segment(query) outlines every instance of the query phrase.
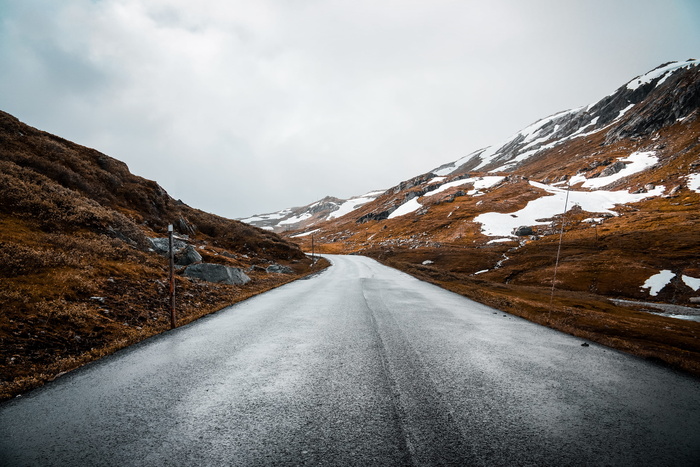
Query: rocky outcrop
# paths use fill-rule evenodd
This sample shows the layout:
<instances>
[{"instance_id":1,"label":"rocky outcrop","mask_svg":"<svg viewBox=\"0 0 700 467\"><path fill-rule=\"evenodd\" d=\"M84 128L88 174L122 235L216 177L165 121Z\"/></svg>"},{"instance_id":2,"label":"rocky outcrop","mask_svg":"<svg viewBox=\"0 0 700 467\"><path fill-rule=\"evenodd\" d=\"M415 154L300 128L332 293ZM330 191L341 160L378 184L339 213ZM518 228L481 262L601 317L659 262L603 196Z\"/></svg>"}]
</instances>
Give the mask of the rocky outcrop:
<instances>
[{"instance_id":1,"label":"rocky outcrop","mask_svg":"<svg viewBox=\"0 0 700 467\"><path fill-rule=\"evenodd\" d=\"M151 247L154 251L160 254L169 254L169 238L149 238L148 240L150 241ZM184 241L175 237L173 240L173 249L176 254L186 248L188 244Z\"/></svg>"},{"instance_id":2,"label":"rocky outcrop","mask_svg":"<svg viewBox=\"0 0 700 467\"><path fill-rule=\"evenodd\" d=\"M182 251L175 256L175 263L180 266L185 266L196 263L201 262L203 258L193 245L187 245Z\"/></svg>"},{"instance_id":3,"label":"rocky outcrop","mask_svg":"<svg viewBox=\"0 0 700 467\"><path fill-rule=\"evenodd\" d=\"M613 175L619 172L626 167L625 163L621 161L617 161L609 165L602 171L601 172L599 176L601 177L605 177Z\"/></svg>"},{"instance_id":4,"label":"rocky outcrop","mask_svg":"<svg viewBox=\"0 0 700 467\"><path fill-rule=\"evenodd\" d=\"M187 277L203 280L209 282L233 285L240 285L248 283L251 279L241 269L217 264L203 263L187 266L183 274Z\"/></svg>"},{"instance_id":5,"label":"rocky outcrop","mask_svg":"<svg viewBox=\"0 0 700 467\"><path fill-rule=\"evenodd\" d=\"M290 267L281 265L276 263L267 267L266 270L267 273L288 274L293 274L294 272Z\"/></svg>"},{"instance_id":6,"label":"rocky outcrop","mask_svg":"<svg viewBox=\"0 0 700 467\"><path fill-rule=\"evenodd\" d=\"M392 209L386 210L378 213L374 213L374 212L366 214L357 219L356 223L360 224L374 220L384 220L388 218L391 213L396 209Z\"/></svg>"}]
</instances>

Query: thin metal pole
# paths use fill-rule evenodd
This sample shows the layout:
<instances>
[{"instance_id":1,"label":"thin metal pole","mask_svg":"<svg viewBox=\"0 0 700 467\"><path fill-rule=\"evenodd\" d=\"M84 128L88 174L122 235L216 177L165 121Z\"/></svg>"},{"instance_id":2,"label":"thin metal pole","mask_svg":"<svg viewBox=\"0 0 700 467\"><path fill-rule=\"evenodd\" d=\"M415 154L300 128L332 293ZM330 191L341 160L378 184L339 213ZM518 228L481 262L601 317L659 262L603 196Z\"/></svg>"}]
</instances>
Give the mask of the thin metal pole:
<instances>
[{"instance_id":1,"label":"thin metal pole","mask_svg":"<svg viewBox=\"0 0 700 467\"><path fill-rule=\"evenodd\" d=\"M169 242L169 285L170 313L171 329L174 329L176 327L175 304L175 292L174 269L174 261L173 228L172 224L168 226Z\"/></svg>"},{"instance_id":2,"label":"thin metal pole","mask_svg":"<svg viewBox=\"0 0 700 467\"><path fill-rule=\"evenodd\" d=\"M564 210L562 214L562 221L558 248L556 258L554 272L552 282L552 286L550 300L550 308L549 312L551 316L551 306L553 302L553 298L556 278L557 272L560 256L561 249L564 230L565 216L567 211L570 188L570 186L567 182L567 189L565 201Z\"/></svg>"}]
</instances>

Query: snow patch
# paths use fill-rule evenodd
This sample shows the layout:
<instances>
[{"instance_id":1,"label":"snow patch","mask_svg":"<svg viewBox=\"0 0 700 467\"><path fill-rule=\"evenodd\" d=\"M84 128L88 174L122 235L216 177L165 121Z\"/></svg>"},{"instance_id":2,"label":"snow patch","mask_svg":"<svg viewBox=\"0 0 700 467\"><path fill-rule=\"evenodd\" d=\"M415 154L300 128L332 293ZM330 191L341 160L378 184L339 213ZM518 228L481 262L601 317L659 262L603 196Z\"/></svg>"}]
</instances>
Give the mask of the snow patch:
<instances>
[{"instance_id":1,"label":"snow patch","mask_svg":"<svg viewBox=\"0 0 700 467\"><path fill-rule=\"evenodd\" d=\"M687 178L687 186L689 189L694 191L700 193L700 174L690 174Z\"/></svg>"},{"instance_id":2,"label":"snow patch","mask_svg":"<svg viewBox=\"0 0 700 467\"><path fill-rule=\"evenodd\" d=\"M663 270L658 273L649 277L641 287L641 289L649 289L648 292L650 295L655 296L676 276L672 271L668 270Z\"/></svg>"},{"instance_id":3,"label":"snow patch","mask_svg":"<svg viewBox=\"0 0 700 467\"><path fill-rule=\"evenodd\" d=\"M552 196L543 196L530 202L522 209L513 213L499 213L495 212L485 213L475 217L474 221L482 224L482 233L489 236L502 237L513 236L512 231L522 225L533 225L544 224L536 219L546 219L562 213L564 207L567 190L536 182L528 182L533 186L547 191ZM584 211L617 214L612 210L617 204L634 203L646 198L663 194L665 187L660 186L647 193L632 194L626 191L606 191L602 190L592 191L569 191L569 200L567 210L578 204Z\"/></svg>"},{"instance_id":4,"label":"snow patch","mask_svg":"<svg viewBox=\"0 0 700 467\"><path fill-rule=\"evenodd\" d=\"M333 219L341 217L376 199L380 195L384 193L384 191L374 191L361 196L349 199L342 203L338 209L329 214L328 219Z\"/></svg>"},{"instance_id":5,"label":"snow patch","mask_svg":"<svg viewBox=\"0 0 700 467\"><path fill-rule=\"evenodd\" d=\"M653 166L658 162L658 158L653 151L648 151L642 152L638 151L623 159L618 160L627 164L625 167L617 173L606 177L599 177L588 179L582 175L577 175L571 178L570 185L575 185L583 181L582 187L595 189L603 187L621 179L643 171Z\"/></svg>"},{"instance_id":6,"label":"snow patch","mask_svg":"<svg viewBox=\"0 0 700 467\"><path fill-rule=\"evenodd\" d=\"M512 238L496 238L498 239L494 239L487 242L487 244L493 244L498 243L514 241L513 240Z\"/></svg>"},{"instance_id":7,"label":"snow patch","mask_svg":"<svg viewBox=\"0 0 700 467\"><path fill-rule=\"evenodd\" d=\"M700 289L700 278L696 278L689 276L683 275L682 278L683 282L689 287L695 291L699 291L697 290Z\"/></svg>"},{"instance_id":8,"label":"snow patch","mask_svg":"<svg viewBox=\"0 0 700 467\"><path fill-rule=\"evenodd\" d=\"M403 204L388 216L388 219L392 219L398 217L414 212L423 206L418 202L418 198L414 198Z\"/></svg>"},{"instance_id":9,"label":"snow patch","mask_svg":"<svg viewBox=\"0 0 700 467\"><path fill-rule=\"evenodd\" d=\"M319 231L321 229L314 229L314 230L290 236L290 238L297 238L307 236Z\"/></svg>"},{"instance_id":10,"label":"snow patch","mask_svg":"<svg viewBox=\"0 0 700 467\"><path fill-rule=\"evenodd\" d=\"M627 85L627 89L634 90L645 84L647 84L656 79L663 76L663 77L657 84L657 86L663 83L672 73L674 71L680 68L684 68L692 66L696 66L700 62L697 60L689 60L685 62L674 62L662 67L660 67L630 81Z\"/></svg>"},{"instance_id":11,"label":"snow patch","mask_svg":"<svg viewBox=\"0 0 700 467\"><path fill-rule=\"evenodd\" d=\"M285 225L294 224L310 218L312 217L312 214L306 212L297 216L293 216L289 218L279 222L278 225Z\"/></svg>"}]
</instances>

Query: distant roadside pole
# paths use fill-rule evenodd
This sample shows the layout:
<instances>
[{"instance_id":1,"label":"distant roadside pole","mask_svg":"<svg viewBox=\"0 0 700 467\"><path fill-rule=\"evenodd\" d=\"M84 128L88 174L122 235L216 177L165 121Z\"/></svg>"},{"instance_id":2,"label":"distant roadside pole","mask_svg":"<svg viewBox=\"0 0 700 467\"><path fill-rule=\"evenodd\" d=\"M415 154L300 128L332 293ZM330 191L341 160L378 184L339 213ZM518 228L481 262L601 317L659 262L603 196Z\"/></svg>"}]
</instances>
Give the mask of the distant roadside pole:
<instances>
[{"instance_id":1,"label":"distant roadside pole","mask_svg":"<svg viewBox=\"0 0 700 467\"><path fill-rule=\"evenodd\" d=\"M171 329L175 329L176 325L175 304L175 292L174 269L174 254L173 225L169 223L168 227L169 249L169 296Z\"/></svg>"}]
</instances>

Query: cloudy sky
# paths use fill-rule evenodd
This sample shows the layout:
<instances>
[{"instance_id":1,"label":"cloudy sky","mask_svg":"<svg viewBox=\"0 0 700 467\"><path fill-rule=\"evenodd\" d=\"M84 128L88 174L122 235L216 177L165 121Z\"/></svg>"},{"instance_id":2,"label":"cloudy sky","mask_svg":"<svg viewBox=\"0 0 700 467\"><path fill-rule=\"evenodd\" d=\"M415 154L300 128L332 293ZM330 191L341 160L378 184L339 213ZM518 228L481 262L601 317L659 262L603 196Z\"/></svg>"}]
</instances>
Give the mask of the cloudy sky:
<instances>
[{"instance_id":1,"label":"cloudy sky","mask_svg":"<svg viewBox=\"0 0 700 467\"><path fill-rule=\"evenodd\" d=\"M200 209L228 217L241 217L304 205L328 195L344 198L393 185L485 146L498 143L543 116L597 101L634 77L668 61L700 57L700 0L421 0L0 0L0 108L33 126L98 150L127 163L132 172L160 183L174 197Z\"/></svg>"}]
</instances>

